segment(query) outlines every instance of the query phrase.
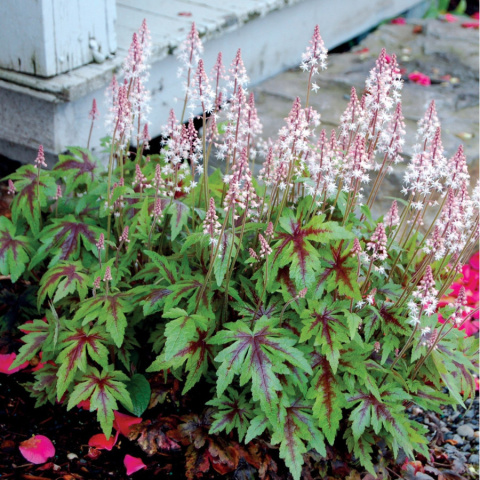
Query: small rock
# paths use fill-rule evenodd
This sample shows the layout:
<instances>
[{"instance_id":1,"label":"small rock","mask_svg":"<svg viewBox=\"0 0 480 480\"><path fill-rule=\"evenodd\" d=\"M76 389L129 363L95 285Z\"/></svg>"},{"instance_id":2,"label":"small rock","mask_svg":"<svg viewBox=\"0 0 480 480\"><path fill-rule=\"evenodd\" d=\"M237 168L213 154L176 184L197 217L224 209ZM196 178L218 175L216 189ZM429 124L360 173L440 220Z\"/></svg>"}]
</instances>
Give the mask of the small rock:
<instances>
[{"instance_id":1,"label":"small rock","mask_svg":"<svg viewBox=\"0 0 480 480\"><path fill-rule=\"evenodd\" d=\"M468 410L465 414L465 418L473 418L475 415L475 411L472 409Z\"/></svg>"},{"instance_id":2,"label":"small rock","mask_svg":"<svg viewBox=\"0 0 480 480\"><path fill-rule=\"evenodd\" d=\"M460 412L457 411L452 414L454 415L451 415L449 419L451 423L452 422L453 422L460 416Z\"/></svg>"},{"instance_id":3,"label":"small rock","mask_svg":"<svg viewBox=\"0 0 480 480\"><path fill-rule=\"evenodd\" d=\"M462 425L457 428L457 434L463 437L472 438L473 438L475 433L473 429L470 425L466 424Z\"/></svg>"},{"instance_id":4,"label":"small rock","mask_svg":"<svg viewBox=\"0 0 480 480\"><path fill-rule=\"evenodd\" d=\"M478 430L474 432L474 437L479 438L480 436L480 430L479 432Z\"/></svg>"},{"instance_id":5,"label":"small rock","mask_svg":"<svg viewBox=\"0 0 480 480\"><path fill-rule=\"evenodd\" d=\"M452 439L453 440L457 442L457 445L463 445L465 442L463 438L460 435L456 434L455 434Z\"/></svg>"},{"instance_id":6,"label":"small rock","mask_svg":"<svg viewBox=\"0 0 480 480\"><path fill-rule=\"evenodd\" d=\"M478 454L474 454L470 456L468 460L468 463L473 464L478 464L479 462L479 456Z\"/></svg>"},{"instance_id":7,"label":"small rock","mask_svg":"<svg viewBox=\"0 0 480 480\"><path fill-rule=\"evenodd\" d=\"M415 475L414 480L435 480L430 475L420 472L419 472Z\"/></svg>"},{"instance_id":8,"label":"small rock","mask_svg":"<svg viewBox=\"0 0 480 480\"><path fill-rule=\"evenodd\" d=\"M422 409L418 407L414 407L412 410L412 414L415 416L417 416L423 413L423 410Z\"/></svg>"}]
</instances>

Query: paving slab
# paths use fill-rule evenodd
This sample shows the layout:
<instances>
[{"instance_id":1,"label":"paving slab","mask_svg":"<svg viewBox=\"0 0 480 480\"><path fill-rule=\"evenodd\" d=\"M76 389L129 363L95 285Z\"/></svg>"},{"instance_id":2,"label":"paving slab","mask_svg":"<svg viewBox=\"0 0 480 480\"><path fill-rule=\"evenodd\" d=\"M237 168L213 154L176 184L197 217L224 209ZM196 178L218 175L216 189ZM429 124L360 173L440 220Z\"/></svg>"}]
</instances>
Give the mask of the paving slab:
<instances>
[{"instance_id":1,"label":"paving slab","mask_svg":"<svg viewBox=\"0 0 480 480\"><path fill-rule=\"evenodd\" d=\"M460 22L452 24L436 19L423 20L409 20L406 25L385 24L369 35L350 52L328 55L328 69L316 78L321 90L310 96L310 104L321 113L322 128L330 129L338 126L340 118L348 102L351 86L355 87L359 96L364 91L366 78L382 48L386 48L389 54L396 53L401 68L405 69L402 96L402 109L406 122L406 141L404 152L407 162L412 153L418 119L422 118L431 100L435 100L438 114L442 127L442 139L447 157L452 157L460 144L464 145L470 171L474 179L478 179L479 147L479 45L478 30L462 28ZM304 101L306 95L307 75L295 68L262 83L254 88L258 113L264 127L264 136L274 138L291 108L293 101L297 95ZM381 197L399 196L405 163L384 181ZM430 86L419 85L408 81L408 74L416 70L429 75L433 81ZM383 213L392 201L386 199L379 207L378 213ZM451 81L446 80L448 74Z\"/></svg>"}]
</instances>

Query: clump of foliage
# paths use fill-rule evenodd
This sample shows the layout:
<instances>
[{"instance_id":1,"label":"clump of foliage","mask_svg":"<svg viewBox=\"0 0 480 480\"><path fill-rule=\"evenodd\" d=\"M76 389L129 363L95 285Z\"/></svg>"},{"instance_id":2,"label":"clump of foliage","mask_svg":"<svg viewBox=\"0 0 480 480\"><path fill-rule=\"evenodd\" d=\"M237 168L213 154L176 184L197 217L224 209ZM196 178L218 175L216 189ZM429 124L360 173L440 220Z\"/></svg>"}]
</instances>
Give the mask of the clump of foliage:
<instances>
[{"instance_id":1,"label":"clump of foliage","mask_svg":"<svg viewBox=\"0 0 480 480\"><path fill-rule=\"evenodd\" d=\"M438 325L437 304L472 254L479 233L478 184L472 201L469 192L469 177L462 147L448 160L443 151L440 126L433 101L418 126L419 143L405 173L404 200L394 201L390 210L375 220L370 212L383 180L400 161L405 134L401 105L402 82L395 56L382 51L366 82L365 92L359 100L354 88L337 130L316 132L321 117L309 104L309 96L318 89L314 79L326 67L327 53L317 27L301 62L308 78L306 100L296 99L277 139L263 143L253 96L246 93L247 77L239 50L227 73L220 54L210 77L205 72L201 43L194 25L179 53L186 92L181 121L172 112L163 131L165 144L161 154L148 156L148 93L145 88L149 39L146 23L134 37L124 68L124 79L111 85L111 126L108 167L106 172L88 149L74 147L47 171L41 147L34 165L25 165L8 177L13 219L0 218L0 271L14 282L24 278L38 286L37 306L45 317L21 326L23 342L12 369L40 354L43 365L27 388L38 403L63 401L68 409L88 400L107 438L111 436L115 411L121 406L140 416L149 402L149 372L171 373L182 383L183 395L199 383L210 393L208 423L210 433L233 432L240 443L263 437L275 445L295 479L300 478L304 454L312 450L325 457L327 445L341 441L367 470L374 473L372 458L375 439L381 437L395 457L401 449L411 458L416 450L428 456L424 427L409 419L405 407L413 403L434 411L447 402L463 405L464 399L474 393L473 362L477 344L456 328L468 320L464 290L440 311L446 323ZM193 118L199 112L204 124L199 137L194 127ZM225 167L209 170L209 158L215 154ZM257 180L252 177L252 165L264 158ZM129 152L132 135L139 147L134 155ZM157 355L152 364L144 364L150 351ZM434 223L425 225L430 212L436 212ZM373 184L364 198L364 189L372 175ZM97 115L95 104L91 111L92 125Z\"/></svg>"}]
</instances>

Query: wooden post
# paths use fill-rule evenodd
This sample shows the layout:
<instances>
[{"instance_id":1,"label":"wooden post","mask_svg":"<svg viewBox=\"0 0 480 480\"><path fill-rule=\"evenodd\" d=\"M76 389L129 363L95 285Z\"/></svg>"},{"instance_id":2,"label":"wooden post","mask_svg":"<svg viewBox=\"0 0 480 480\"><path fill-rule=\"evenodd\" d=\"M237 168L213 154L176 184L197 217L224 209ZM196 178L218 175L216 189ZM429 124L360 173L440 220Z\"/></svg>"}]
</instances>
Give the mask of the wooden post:
<instances>
[{"instance_id":1,"label":"wooden post","mask_svg":"<svg viewBox=\"0 0 480 480\"><path fill-rule=\"evenodd\" d=\"M116 50L116 36L115 31L116 9L115 0L0 0L0 25L3 41L0 50L0 68L31 74L42 77L51 77L71 70L94 61L100 62Z\"/></svg>"}]
</instances>

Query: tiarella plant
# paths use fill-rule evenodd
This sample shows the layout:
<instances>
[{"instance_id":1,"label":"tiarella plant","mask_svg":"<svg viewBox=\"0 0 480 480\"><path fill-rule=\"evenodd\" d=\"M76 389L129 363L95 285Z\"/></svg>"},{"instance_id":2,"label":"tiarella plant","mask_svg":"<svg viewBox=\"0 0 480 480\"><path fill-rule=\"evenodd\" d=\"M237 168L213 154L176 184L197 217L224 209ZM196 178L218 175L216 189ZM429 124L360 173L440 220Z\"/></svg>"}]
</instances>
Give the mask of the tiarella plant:
<instances>
[{"instance_id":1,"label":"tiarella plant","mask_svg":"<svg viewBox=\"0 0 480 480\"><path fill-rule=\"evenodd\" d=\"M474 391L473 360L478 345L456 328L469 319L464 292L440 310L446 323L438 324L438 304L475 249L479 231L478 184L470 197L469 176L462 147L448 160L442 146L440 125L433 101L418 125L417 144L406 171L403 194L380 219L370 213L384 178L401 162L406 130L401 107L402 82L395 56L382 51L359 99L354 88L337 130L319 130L320 116L309 104L310 95L318 89L315 79L326 67L327 53L317 27L300 66L306 73L306 100L296 98L277 139L263 143L253 95L246 92L247 77L239 50L228 71L223 67L221 53L210 76L206 73L200 40L194 24L178 55L186 91L181 119L172 112L163 130L164 145L160 153L148 156L148 93L145 87L150 40L145 22L133 39L120 81L113 79L109 92L111 134L106 171L87 148L74 147L47 171L41 146L34 164L23 166L8 177L12 218L0 217L0 271L14 282L25 280L38 286L37 304L43 318L21 325L23 342L12 369L40 355L44 367L34 372L34 381L26 386L38 403L63 401L68 409L88 400L107 438L111 435L115 411L121 405L138 415L148 406L149 372L165 372L181 381L184 394L197 385L210 392L210 433L233 432L242 443L263 436L275 445L295 479L300 478L304 454L312 449L326 457L326 445L343 442L365 468L373 473L372 454L379 436L396 456L401 448L410 458L416 451L428 455L425 427L409 419L405 408L413 403L437 411L443 403L462 404ZM208 168L212 155L224 164L220 170ZM194 128L194 115L204 120L200 136ZM263 162L257 180L252 175L253 164ZM92 126L98 115L95 102L91 110ZM134 139L136 154L129 146Z\"/></svg>"}]
</instances>

